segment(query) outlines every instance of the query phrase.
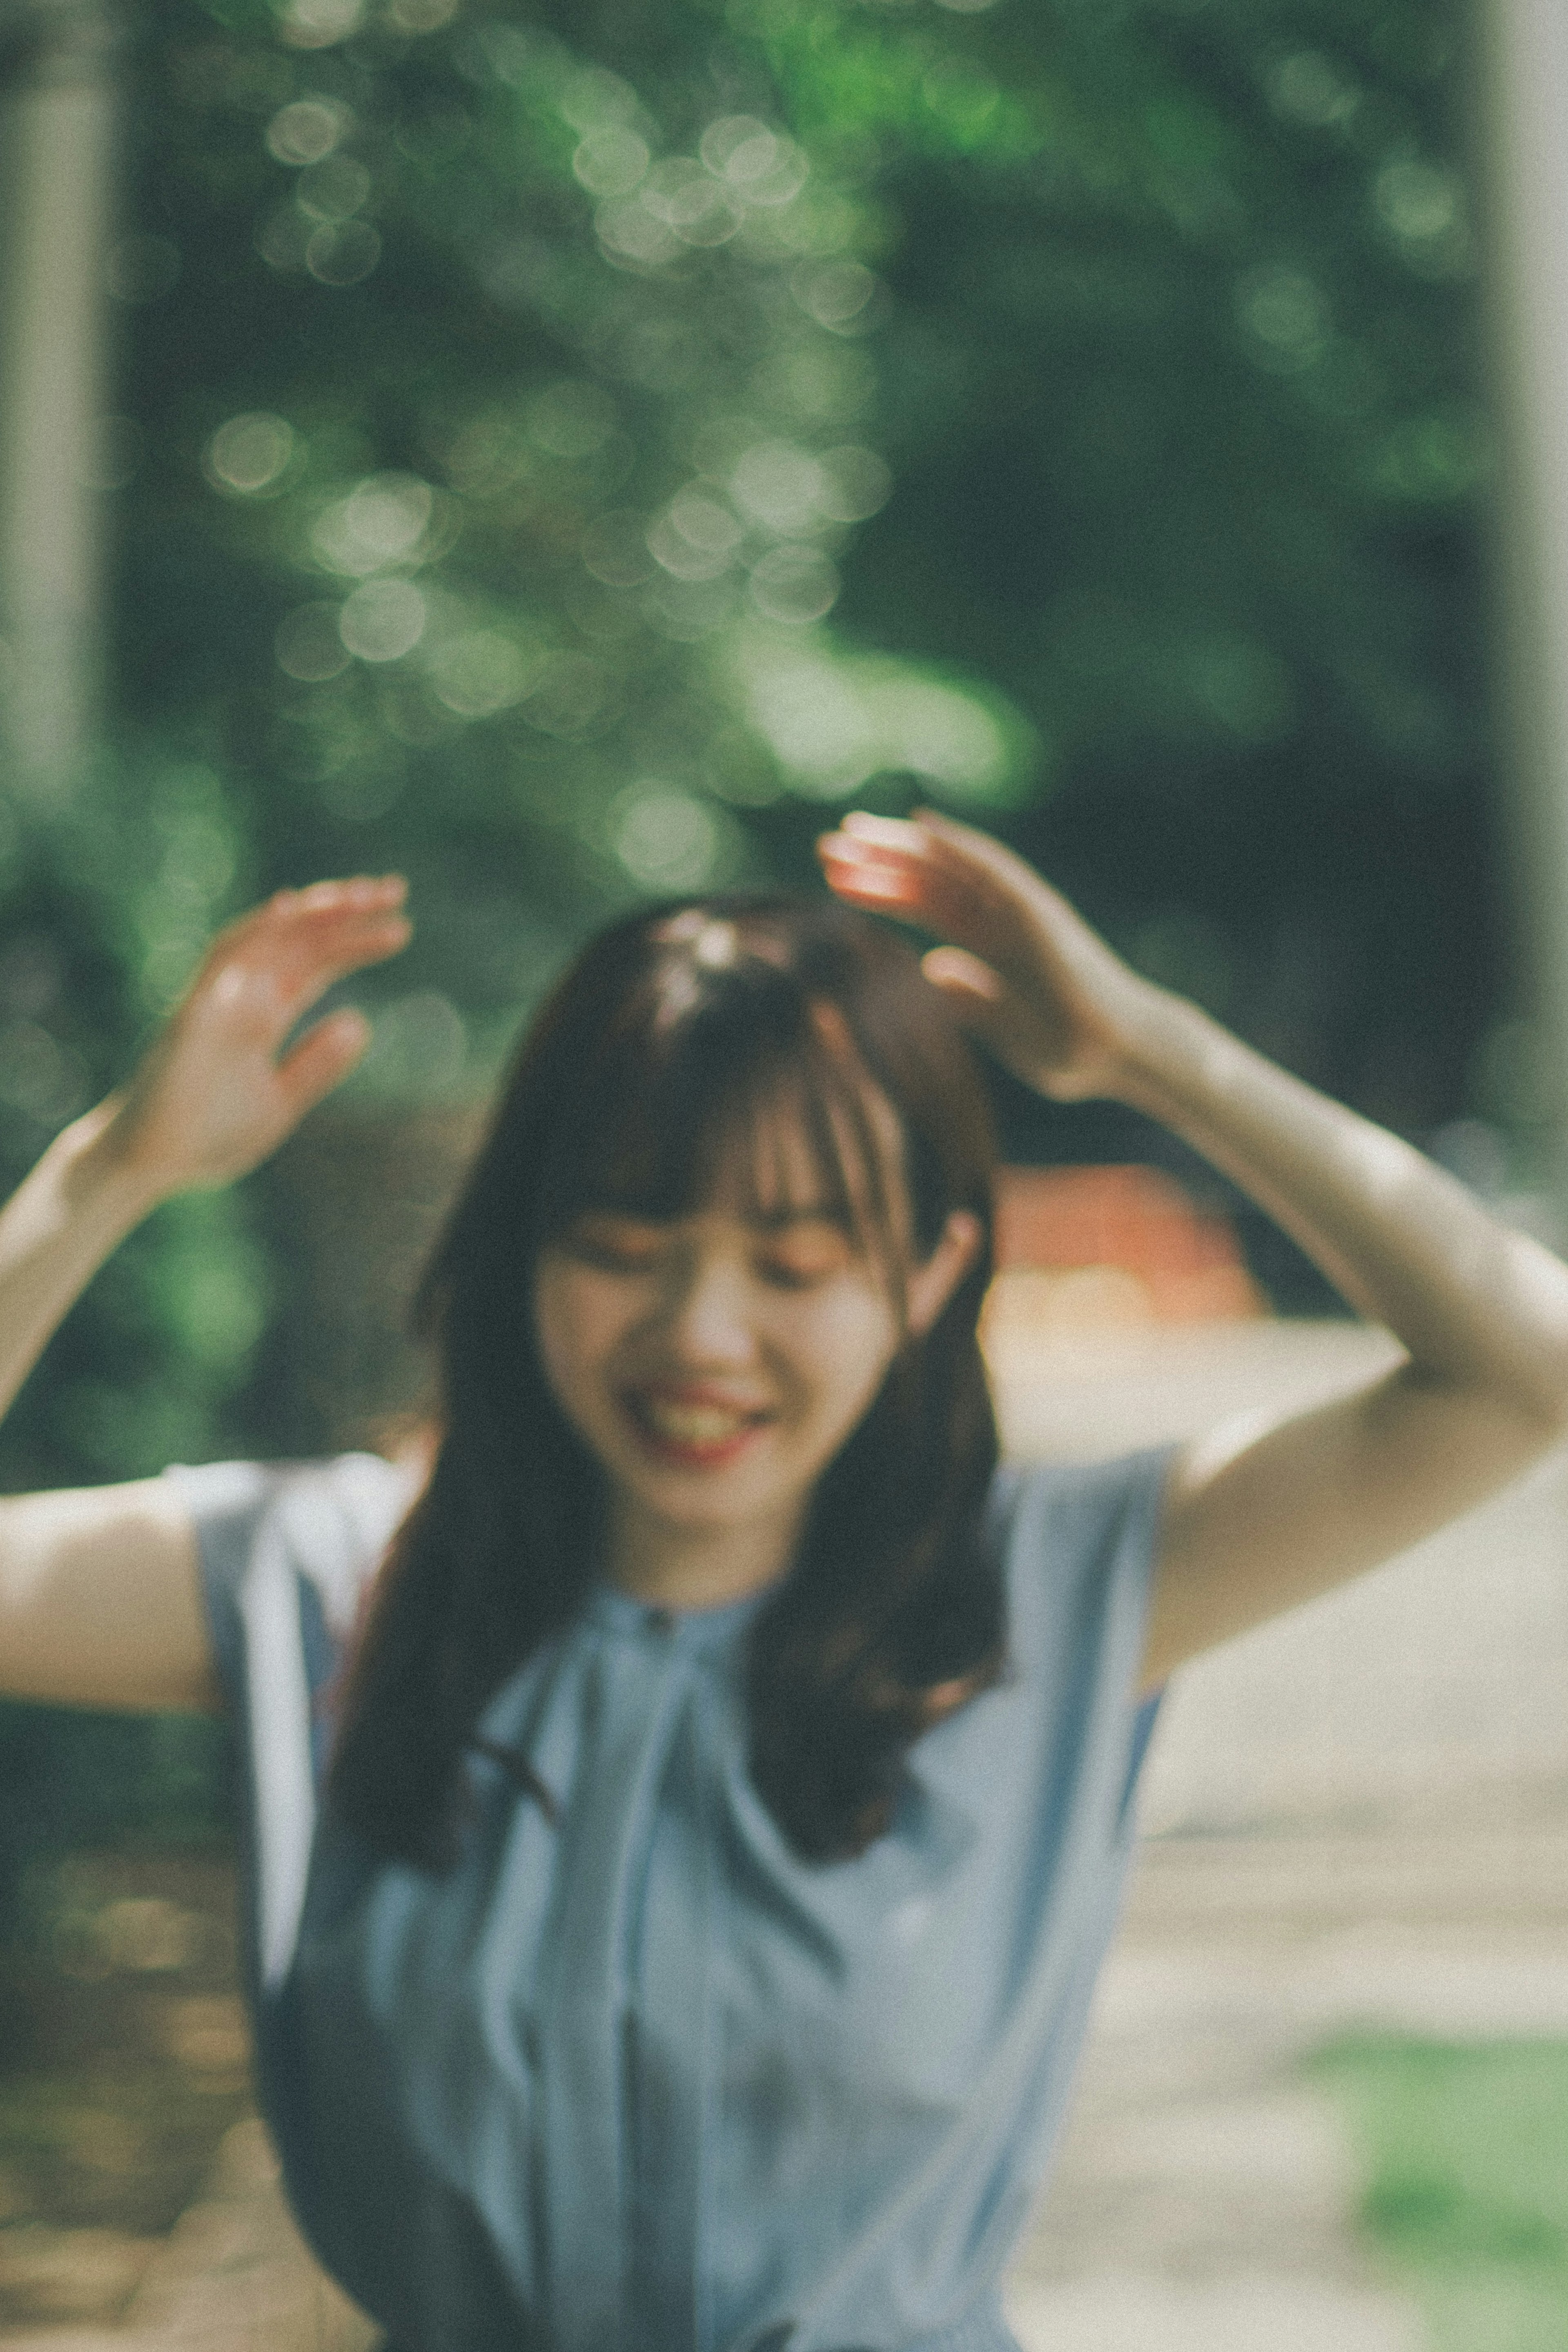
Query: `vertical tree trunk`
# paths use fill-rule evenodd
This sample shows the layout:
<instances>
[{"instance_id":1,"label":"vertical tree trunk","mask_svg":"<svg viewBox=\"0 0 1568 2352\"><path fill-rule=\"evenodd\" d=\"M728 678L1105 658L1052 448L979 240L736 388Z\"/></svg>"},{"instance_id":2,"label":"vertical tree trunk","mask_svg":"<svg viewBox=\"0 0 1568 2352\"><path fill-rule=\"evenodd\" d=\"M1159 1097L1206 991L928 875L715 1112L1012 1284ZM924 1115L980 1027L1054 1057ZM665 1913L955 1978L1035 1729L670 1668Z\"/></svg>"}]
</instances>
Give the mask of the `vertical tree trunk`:
<instances>
[{"instance_id":1,"label":"vertical tree trunk","mask_svg":"<svg viewBox=\"0 0 1568 2352\"><path fill-rule=\"evenodd\" d=\"M1478 11L1480 59L1482 174L1490 214L1490 311L1503 464L1497 520L1498 675L1504 727L1505 811L1511 833L1524 1000L1520 1008L1534 1034L1550 1155L1544 1177L1559 1232L1568 1235L1568 8L1563 0L1482 0Z\"/></svg>"},{"instance_id":2,"label":"vertical tree trunk","mask_svg":"<svg viewBox=\"0 0 1568 2352\"><path fill-rule=\"evenodd\" d=\"M9 40L11 70L0 106L0 631L5 648L5 745L18 780L44 789L65 774L93 724L98 687L99 491L94 488L104 384L104 268L110 215L112 145L111 26L103 0L34 0L0 20Z\"/></svg>"}]
</instances>

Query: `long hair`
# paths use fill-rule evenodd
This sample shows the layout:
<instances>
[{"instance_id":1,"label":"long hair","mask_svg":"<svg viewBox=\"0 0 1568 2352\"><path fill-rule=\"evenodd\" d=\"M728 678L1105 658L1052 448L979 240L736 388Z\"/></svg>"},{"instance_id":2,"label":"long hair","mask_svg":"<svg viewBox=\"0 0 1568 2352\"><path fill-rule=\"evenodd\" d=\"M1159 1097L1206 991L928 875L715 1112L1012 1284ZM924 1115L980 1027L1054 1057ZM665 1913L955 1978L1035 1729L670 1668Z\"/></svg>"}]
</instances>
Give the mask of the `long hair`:
<instances>
[{"instance_id":1,"label":"long hair","mask_svg":"<svg viewBox=\"0 0 1568 2352\"><path fill-rule=\"evenodd\" d=\"M983 1245L930 1331L904 1340L872 1405L818 1482L796 1561L752 1621L747 1662L751 1772L758 1790L797 1853L818 1860L857 1853L889 1826L905 1751L930 1724L997 1678L1004 1659L1005 1615L999 1573L983 1559L977 1527L998 1447L976 1328L989 1266L995 1148L987 1095L956 1022L910 952L873 924L831 902L718 897L643 911L599 935L560 982L526 1040L478 1156L425 1275L416 1312L438 1347L442 1437L429 1482L392 1542L347 1681L331 1785L340 1812L382 1854L440 1869L457 1851L462 1754L491 1695L578 1613L597 1575L602 1474L549 1391L535 1338L531 1286L538 1254L588 1207L612 1207L662 1220L701 1208L738 1138L765 1151L770 1112L798 1117L831 1201L881 1262L896 1297L910 1255L927 1255L957 1209L979 1221Z\"/></svg>"}]
</instances>

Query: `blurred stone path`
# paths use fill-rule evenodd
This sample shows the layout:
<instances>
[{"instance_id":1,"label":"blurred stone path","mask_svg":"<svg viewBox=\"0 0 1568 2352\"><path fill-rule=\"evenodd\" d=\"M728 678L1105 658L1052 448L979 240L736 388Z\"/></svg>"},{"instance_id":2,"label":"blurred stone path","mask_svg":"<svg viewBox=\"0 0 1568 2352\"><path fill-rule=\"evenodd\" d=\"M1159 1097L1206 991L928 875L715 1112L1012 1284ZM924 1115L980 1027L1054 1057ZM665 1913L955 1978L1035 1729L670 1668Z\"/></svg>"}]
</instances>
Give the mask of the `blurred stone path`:
<instances>
[{"instance_id":1,"label":"blurred stone path","mask_svg":"<svg viewBox=\"0 0 1568 2352\"><path fill-rule=\"evenodd\" d=\"M1101 1985L1088 2056L1065 2147L1042 2214L1016 2268L1009 2314L1027 2352L1417 2352L1425 2338L1413 2311L1368 2269L1350 2226L1360 2181L1332 2102L1301 2079L1301 2059L1342 2032L1369 2028L1456 2038L1568 2033L1568 1801L1529 1821L1493 1797L1457 1821L1391 1820L1378 1828L1153 1840L1144 1852L1124 1933Z\"/></svg>"},{"instance_id":2,"label":"blurred stone path","mask_svg":"<svg viewBox=\"0 0 1568 2352\"><path fill-rule=\"evenodd\" d=\"M0 2332L5 2352L365 2352L380 2340L376 2332L319 2270L298 2236L279 2190L277 2163L263 2125L254 2118L231 2128L206 2189L155 2252L118 2322L112 2326L38 2328ZM71 2260L69 2244L57 2244L57 2259ZM94 2233L48 2232L57 2242Z\"/></svg>"}]
</instances>

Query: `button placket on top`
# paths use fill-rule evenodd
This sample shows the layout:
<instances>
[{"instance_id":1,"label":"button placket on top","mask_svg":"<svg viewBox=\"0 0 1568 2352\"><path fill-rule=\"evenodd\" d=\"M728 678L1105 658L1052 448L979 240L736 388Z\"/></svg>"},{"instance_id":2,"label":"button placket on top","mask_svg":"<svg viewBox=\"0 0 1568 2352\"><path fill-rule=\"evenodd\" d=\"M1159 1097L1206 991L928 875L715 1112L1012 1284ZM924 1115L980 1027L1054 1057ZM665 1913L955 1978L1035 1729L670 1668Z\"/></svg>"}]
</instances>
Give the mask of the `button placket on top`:
<instances>
[{"instance_id":1,"label":"button placket on top","mask_svg":"<svg viewBox=\"0 0 1568 2352\"><path fill-rule=\"evenodd\" d=\"M689 1691L694 1659L676 1633L618 1595L603 1595L594 1611L601 1629L584 1696L592 1722L561 1825L563 1847L571 1856L549 1942L549 1981L541 1990L540 2090L549 2307L554 2336L562 2352L630 2352L636 2316L626 2291L630 2194L627 2030L653 1832L672 1746Z\"/></svg>"},{"instance_id":2,"label":"button placket on top","mask_svg":"<svg viewBox=\"0 0 1568 2352\"><path fill-rule=\"evenodd\" d=\"M705 2179L719 2119L711 2110L715 2079L709 2045L715 1860L711 1833L709 1780L714 1760L704 1751L710 1727L712 1653L704 1653L702 1628L682 1629L695 1669L669 1747L662 1801L652 1826L639 1936L633 1953L627 2055L632 2189L631 2206L632 2305L641 2324L640 2345L706 2350L709 2336L704 2284L706 2267Z\"/></svg>"}]
</instances>

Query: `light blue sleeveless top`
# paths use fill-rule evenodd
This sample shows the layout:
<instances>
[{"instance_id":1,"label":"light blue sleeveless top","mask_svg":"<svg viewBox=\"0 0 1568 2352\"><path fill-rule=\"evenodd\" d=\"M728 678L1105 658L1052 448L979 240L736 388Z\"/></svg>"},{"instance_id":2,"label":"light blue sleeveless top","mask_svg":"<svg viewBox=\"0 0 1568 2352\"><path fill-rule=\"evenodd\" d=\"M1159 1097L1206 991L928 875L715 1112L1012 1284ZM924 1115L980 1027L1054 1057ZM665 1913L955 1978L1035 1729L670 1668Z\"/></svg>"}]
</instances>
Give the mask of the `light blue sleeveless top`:
<instances>
[{"instance_id":1,"label":"light blue sleeveless top","mask_svg":"<svg viewBox=\"0 0 1568 2352\"><path fill-rule=\"evenodd\" d=\"M407 2352L1005 2352L998 2283L1028 2214L1061 2119L1130 1853L1132 1790L1154 1715L1134 1695L1166 1455L998 1475L986 1525L1009 1580L1010 1669L1004 1682L923 1738L912 1750L893 1829L858 1860L808 1864L793 1854L748 1780L743 1643L755 1601L673 1619L601 1589L571 1628L516 1674L485 1711L483 1737L528 1755L556 1816L485 1755L468 1760L474 1811L461 1861L446 1877L377 1863L319 1801L337 1672L366 1580L410 1496L402 1474L366 1454L304 1466L221 1465L174 1474L197 1524L214 1647L245 1750L247 1927L261 2090L298 2215L324 2263Z\"/></svg>"}]
</instances>

